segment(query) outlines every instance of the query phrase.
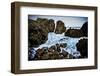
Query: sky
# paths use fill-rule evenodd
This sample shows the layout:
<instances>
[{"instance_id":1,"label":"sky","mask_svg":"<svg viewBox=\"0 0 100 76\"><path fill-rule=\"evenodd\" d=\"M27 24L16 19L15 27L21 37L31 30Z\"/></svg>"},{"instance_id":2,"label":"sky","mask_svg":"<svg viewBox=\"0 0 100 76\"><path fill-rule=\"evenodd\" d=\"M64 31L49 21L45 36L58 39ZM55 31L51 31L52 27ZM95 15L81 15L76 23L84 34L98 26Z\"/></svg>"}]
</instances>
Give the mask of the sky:
<instances>
[{"instance_id":1,"label":"sky","mask_svg":"<svg viewBox=\"0 0 100 76\"><path fill-rule=\"evenodd\" d=\"M87 21L88 21L88 17L82 17L68 16L60 16L46 15L28 15L28 18L34 20L36 20L38 18L43 18L52 19L56 22L55 23L59 20L63 21L65 25L65 27L68 27L66 28L71 27L80 27L78 28L82 27L83 24Z\"/></svg>"}]
</instances>

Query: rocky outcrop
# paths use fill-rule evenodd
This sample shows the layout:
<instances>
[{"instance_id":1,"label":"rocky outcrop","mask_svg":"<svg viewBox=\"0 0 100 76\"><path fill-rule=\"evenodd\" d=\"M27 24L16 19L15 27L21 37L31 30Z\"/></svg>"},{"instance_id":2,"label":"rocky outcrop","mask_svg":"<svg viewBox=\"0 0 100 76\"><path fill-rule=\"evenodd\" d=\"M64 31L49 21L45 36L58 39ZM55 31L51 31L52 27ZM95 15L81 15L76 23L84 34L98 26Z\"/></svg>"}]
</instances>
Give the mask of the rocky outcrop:
<instances>
[{"instance_id":1,"label":"rocky outcrop","mask_svg":"<svg viewBox=\"0 0 100 76\"><path fill-rule=\"evenodd\" d=\"M60 34L64 32L65 32L66 28L64 25L65 24L61 21L59 21L61 20L57 21L56 29L55 26L55 24L53 19L39 18L36 19L38 20L30 20L29 18L28 23L28 34L29 44L28 42L29 47L37 47L41 44L45 43L48 38L48 33L50 32L54 32L54 28L55 29L55 33Z\"/></svg>"},{"instance_id":2,"label":"rocky outcrop","mask_svg":"<svg viewBox=\"0 0 100 76\"><path fill-rule=\"evenodd\" d=\"M81 58L87 58L88 56L88 39L83 39L79 40L79 41L76 45L77 49L80 53L81 54Z\"/></svg>"},{"instance_id":3,"label":"rocky outcrop","mask_svg":"<svg viewBox=\"0 0 100 76\"><path fill-rule=\"evenodd\" d=\"M54 20L52 19L50 19L49 22L50 23L46 26L50 27L48 28L49 30L49 32L54 32L55 26Z\"/></svg>"},{"instance_id":4,"label":"rocky outcrop","mask_svg":"<svg viewBox=\"0 0 100 76\"><path fill-rule=\"evenodd\" d=\"M55 26L54 20L52 19L41 18L37 18L38 25L42 27L46 32L54 32Z\"/></svg>"},{"instance_id":5,"label":"rocky outcrop","mask_svg":"<svg viewBox=\"0 0 100 76\"><path fill-rule=\"evenodd\" d=\"M61 44L63 43L59 44L57 44L50 47L49 48L45 47L41 48L42 49L38 49L37 48L36 53L33 60L45 60L52 59L50 60L55 59L73 59L74 57L63 49L64 48L68 45L65 43Z\"/></svg>"},{"instance_id":6,"label":"rocky outcrop","mask_svg":"<svg viewBox=\"0 0 100 76\"><path fill-rule=\"evenodd\" d=\"M37 21L31 20L29 20L28 29L28 35L29 47L37 47L41 44L45 43L46 42L48 38L48 34L45 29L44 29L40 26L39 26Z\"/></svg>"},{"instance_id":7,"label":"rocky outcrop","mask_svg":"<svg viewBox=\"0 0 100 76\"><path fill-rule=\"evenodd\" d=\"M52 46L48 48L49 47L44 47L40 49L35 50L34 48L38 47L40 45L45 43L48 39L48 33L53 32L57 33L55 34L60 34L65 33L65 36L68 36L73 38L77 38L85 36L86 38L88 35L88 24L87 22L83 24L82 28L80 29L70 29L66 30L66 28L64 22L60 21L60 20L56 22L56 26L55 28L55 23L53 19L39 18L36 19L38 20L30 20L29 18L28 23L28 44L29 50L28 48L29 52L28 50L29 56L29 60L41 60L56 59L74 59L75 57L67 52L65 48L67 47L67 43L60 43ZM88 57L88 40L86 39L81 39L76 45L77 49L80 52L81 56L79 57L83 58ZM66 38L62 39L59 40L62 41Z\"/></svg>"},{"instance_id":8,"label":"rocky outcrop","mask_svg":"<svg viewBox=\"0 0 100 76\"><path fill-rule=\"evenodd\" d=\"M63 22L59 20L60 21L57 21L56 25L57 24L55 29L55 33L58 34L60 34L66 31L66 28L64 22Z\"/></svg>"},{"instance_id":9,"label":"rocky outcrop","mask_svg":"<svg viewBox=\"0 0 100 76\"><path fill-rule=\"evenodd\" d=\"M82 32L83 32L83 36L87 37L88 35L88 22L85 22L81 28Z\"/></svg>"},{"instance_id":10,"label":"rocky outcrop","mask_svg":"<svg viewBox=\"0 0 100 76\"><path fill-rule=\"evenodd\" d=\"M83 35L83 34L82 30L78 29L69 29L65 32L65 36L67 36L75 38L82 37Z\"/></svg>"}]
</instances>

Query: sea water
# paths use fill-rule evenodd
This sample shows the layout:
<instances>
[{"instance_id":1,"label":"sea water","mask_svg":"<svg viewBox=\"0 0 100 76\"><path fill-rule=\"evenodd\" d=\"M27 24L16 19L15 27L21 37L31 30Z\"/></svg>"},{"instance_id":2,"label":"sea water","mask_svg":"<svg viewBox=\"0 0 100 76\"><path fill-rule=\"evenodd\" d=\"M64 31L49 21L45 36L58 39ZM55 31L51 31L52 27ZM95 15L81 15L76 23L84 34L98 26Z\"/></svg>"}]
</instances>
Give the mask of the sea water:
<instances>
[{"instance_id":1,"label":"sea water","mask_svg":"<svg viewBox=\"0 0 100 76\"><path fill-rule=\"evenodd\" d=\"M60 34L57 34L53 32L49 32L51 33L48 33L48 39L45 43L40 45L39 47L33 49L35 50L32 51L43 48L44 47L48 47L48 48L54 45L63 43L67 43L67 46L64 48L63 49L67 52L75 57L79 57L80 55L80 54L77 50L77 49L76 45L81 38L74 38L66 36L64 36L64 33ZM34 54L35 54L35 53L34 52Z\"/></svg>"}]
</instances>

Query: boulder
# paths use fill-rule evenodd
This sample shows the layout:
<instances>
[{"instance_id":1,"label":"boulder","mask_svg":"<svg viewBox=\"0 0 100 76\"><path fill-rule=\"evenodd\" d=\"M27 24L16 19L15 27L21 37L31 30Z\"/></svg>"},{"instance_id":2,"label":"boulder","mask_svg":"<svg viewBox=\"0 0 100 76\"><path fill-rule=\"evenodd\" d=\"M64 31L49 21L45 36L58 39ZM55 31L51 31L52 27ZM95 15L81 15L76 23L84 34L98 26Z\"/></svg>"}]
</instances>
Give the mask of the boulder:
<instances>
[{"instance_id":1,"label":"boulder","mask_svg":"<svg viewBox=\"0 0 100 76\"><path fill-rule=\"evenodd\" d=\"M48 37L48 33L46 32L45 31L42 27L38 25L38 22L33 20L29 20L28 29L28 40L31 48L32 47L37 47L41 44L45 43L47 41Z\"/></svg>"},{"instance_id":2,"label":"boulder","mask_svg":"<svg viewBox=\"0 0 100 76\"><path fill-rule=\"evenodd\" d=\"M54 32L55 26L54 20L52 19L50 19L49 22L50 23L46 26L50 27L48 28L49 30L49 32Z\"/></svg>"},{"instance_id":3,"label":"boulder","mask_svg":"<svg viewBox=\"0 0 100 76\"><path fill-rule=\"evenodd\" d=\"M77 49L80 53L82 58L87 57L88 57L88 39L83 39L79 40L79 41L76 45Z\"/></svg>"},{"instance_id":4,"label":"boulder","mask_svg":"<svg viewBox=\"0 0 100 76\"><path fill-rule=\"evenodd\" d=\"M53 19L40 18L37 18L38 25L42 27L47 33L52 32L53 32L55 28L55 24Z\"/></svg>"},{"instance_id":5,"label":"boulder","mask_svg":"<svg viewBox=\"0 0 100 76\"><path fill-rule=\"evenodd\" d=\"M82 32L83 32L83 36L87 37L88 35L88 22L85 22L81 28Z\"/></svg>"},{"instance_id":6,"label":"boulder","mask_svg":"<svg viewBox=\"0 0 100 76\"><path fill-rule=\"evenodd\" d=\"M55 59L73 59L73 56L71 55L63 49L66 45L67 46L68 45L64 43L62 44L57 44L50 47L49 48L45 47L41 48L42 49L37 49L33 59L31 60L47 60L52 59L50 60ZM62 48L62 49L61 50L61 48Z\"/></svg>"},{"instance_id":7,"label":"boulder","mask_svg":"<svg viewBox=\"0 0 100 76\"><path fill-rule=\"evenodd\" d=\"M57 23L55 30L56 35L57 34L61 34L66 31L66 28L64 22L63 22L59 20L60 21L57 21L56 25Z\"/></svg>"},{"instance_id":8,"label":"boulder","mask_svg":"<svg viewBox=\"0 0 100 76\"><path fill-rule=\"evenodd\" d=\"M39 55L41 55L45 52L44 51L43 49L39 49L35 52Z\"/></svg>"},{"instance_id":9,"label":"boulder","mask_svg":"<svg viewBox=\"0 0 100 76\"><path fill-rule=\"evenodd\" d=\"M62 55L65 57L67 57L68 54L69 53L64 50L62 50Z\"/></svg>"},{"instance_id":10,"label":"boulder","mask_svg":"<svg viewBox=\"0 0 100 76\"><path fill-rule=\"evenodd\" d=\"M83 34L82 30L78 29L69 29L65 32L65 36L73 37L74 38L78 38L83 36Z\"/></svg>"},{"instance_id":11,"label":"boulder","mask_svg":"<svg viewBox=\"0 0 100 76\"><path fill-rule=\"evenodd\" d=\"M67 47L67 43L62 43L61 42L60 47L65 48Z\"/></svg>"},{"instance_id":12,"label":"boulder","mask_svg":"<svg viewBox=\"0 0 100 76\"><path fill-rule=\"evenodd\" d=\"M60 52L61 51L60 46L59 44L56 44L56 49L54 50Z\"/></svg>"},{"instance_id":13,"label":"boulder","mask_svg":"<svg viewBox=\"0 0 100 76\"><path fill-rule=\"evenodd\" d=\"M49 55L47 54L43 54L41 57L42 60L48 60L49 59Z\"/></svg>"}]
</instances>

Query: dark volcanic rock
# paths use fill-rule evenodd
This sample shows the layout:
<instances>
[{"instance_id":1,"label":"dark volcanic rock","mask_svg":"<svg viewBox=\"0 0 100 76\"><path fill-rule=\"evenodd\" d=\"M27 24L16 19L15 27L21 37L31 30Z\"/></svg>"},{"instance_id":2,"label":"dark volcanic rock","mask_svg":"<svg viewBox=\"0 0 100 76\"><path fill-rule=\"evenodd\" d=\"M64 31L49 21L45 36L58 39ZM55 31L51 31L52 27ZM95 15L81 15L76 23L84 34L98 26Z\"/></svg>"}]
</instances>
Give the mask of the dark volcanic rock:
<instances>
[{"instance_id":1,"label":"dark volcanic rock","mask_svg":"<svg viewBox=\"0 0 100 76\"><path fill-rule=\"evenodd\" d=\"M67 47L67 43L62 43L61 42L60 47L64 48Z\"/></svg>"},{"instance_id":2,"label":"dark volcanic rock","mask_svg":"<svg viewBox=\"0 0 100 76\"><path fill-rule=\"evenodd\" d=\"M35 60L34 59L36 53L36 50L33 48L29 48L28 51L28 56L29 54L28 58L29 62L31 60Z\"/></svg>"},{"instance_id":3,"label":"dark volcanic rock","mask_svg":"<svg viewBox=\"0 0 100 76\"><path fill-rule=\"evenodd\" d=\"M45 43L47 41L48 37L48 33L43 29L42 28L42 27L38 25L38 22L33 20L29 20L28 29L28 37L29 43L29 47L37 47L41 44Z\"/></svg>"},{"instance_id":4,"label":"dark volcanic rock","mask_svg":"<svg viewBox=\"0 0 100 76\"><path fill-rule=\"evenodd\" d=\"M88 22L86 22L86 24L85 22L81 28L82 32L83 30L83 35L87 37L88 35Z\"/></svg>"},{"instance_id":5,"label":"dark volcanic rock","mask_svg":"<svg viewBox=\"0 0 100 76\"><path fill-rule=\"evenodd\" d=\"M42 55L44 51L43 49L39 49L35 52L37 52L37 54Z\"/></svg>"},{"instance_id":6,"label":"dark volcanic rock","mask_svg":"<svg viewBox=\"0 0 100 76\"><path fill-rule=\"evenodd\" d=\"M69 53L64 50L62 50L62 55L65 57L67 57L68 54Z\"/></svg>"},{"instance_id":7,"label":"dark volcanic rock","mask_svg":"<svg viewBox=\"0 0 100 76\"><path fill-rule=\"evenodd\" d=\"M43 54L41 57L42 60L45 60L49 59L49 55L47 54Z\"/></svg>"},{"instance_id":8,"label":"dark volcanic rock","mask_svg":"<svg viewBox=\"0 0 100 76\"><path fill-rule=\"evenodd\" d=\"M69 53L64 50L63 48L66 48L64 47L68 45L64 43L62 44L57 44L52 46L48 48L44 47L40 49L37 49L36 52L35 56L33 60L42 60L55 59L71 59L72 58Z\"/></svg>"},{"instance_id":9,"label":"dark volcanic rock","mask_svg":"<svg viewBox=\"0 0 100 76\"><path fill-rule=\"evenodd\" d=\"M48 28L49 30L49 32L54 32L55 26L54 20L52 19L50 19L49 22L50 23L46 26L50 27Z\"/></svg>"},{"instance_id":10,"label":"dark volcanic rock","mask_svg":"<svg viewBox=\"0 0 100 76\"><path fill-rule=\"evenodd\" d=\"M53 32L55 27L55 24L53 19L49 19L51 20L44 18L37 18L38 25L42 27L46 32Z\"/></svg>"},{"instance_id":11,"label":"dark volcanic rock","mask_svg":"<svg viewBox=\"0 0 100 76\"><path fill-rule=\"evenodd\" d=\"M66 28L64 24L64 22L63 22L59 20L58 22L57 20L57 23L55 31L56 34L60 34L64 32L65 32Z\"/></svg>"},{"instance_id":12,"label":"dark volcanic rock","mask_svg":"<svg viewBox=\"0 0 100 76\"><path fill-rule=\"evenodd\" d=\"M78 29L69 29L65 32L65 36L67 36L75 38L82 37L83 35L83 34L82 30Z\"/></svg>"},{"instance_id":13,"label":"dark volcanic rock","mask_svg":"<svg viewBox=\"0 0 100 76\"><path fill-rule=\"evenodd\" d=\"M38 25L47 33L49 32L49 27L47 25L49 24L49 20L45 18L37 18Z\"/></svg>"},{"instance_id":14,"label":"dark volcanic rock","mask_svg":"<svg viewBox=\"0 0 100 76\"><path fill-rule=\"evenodd\" d=\"M79 41L76 45L77 49L80 53L82 58L87 57L88 57L88 39L83 39L79 40Z\"/></svg>"},{"instance_id":15,"label":"dark volcanic rock","mask_svg":"<svg viewBox=\"0 0 100 76\"><path fill-rule=\"evenodd\" d=\"M59 52L61 51L60 46L59 44L56 44L56 49L55 50Z\"/></svg>"}]
</instances>

